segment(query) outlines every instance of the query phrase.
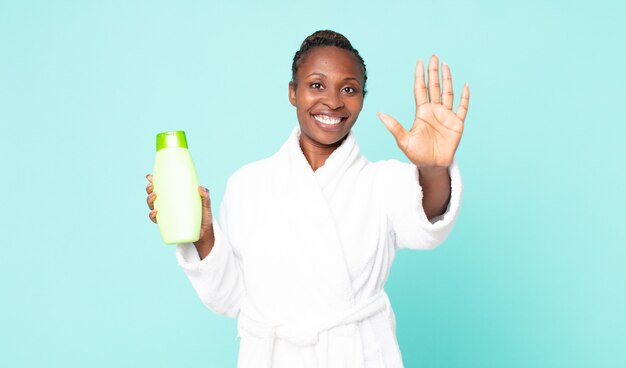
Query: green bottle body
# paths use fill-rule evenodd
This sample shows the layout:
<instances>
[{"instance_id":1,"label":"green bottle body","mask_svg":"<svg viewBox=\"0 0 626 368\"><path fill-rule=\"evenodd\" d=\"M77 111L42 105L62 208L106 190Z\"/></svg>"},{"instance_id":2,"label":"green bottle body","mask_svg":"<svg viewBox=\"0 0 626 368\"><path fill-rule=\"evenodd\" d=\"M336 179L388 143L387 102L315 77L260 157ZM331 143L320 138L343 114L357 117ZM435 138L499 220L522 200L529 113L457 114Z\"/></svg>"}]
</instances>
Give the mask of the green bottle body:
<instances>
[{"instance_id":1,"label":"green bottle body","mask_svg":"<svg viewBox=\"0 0 626 368\"><path fill-rule=\"evenodd\" d=\"M153 189L156 194L154 206L157 211L156 217L158 226L163 240L166 244L175 244L193 242L199 240L202 214L202 205L201 198L198 192L198 177L189 150L185 147L157 147L157 151L154 165L153 178Z\"/></svg>"}]
</instances>

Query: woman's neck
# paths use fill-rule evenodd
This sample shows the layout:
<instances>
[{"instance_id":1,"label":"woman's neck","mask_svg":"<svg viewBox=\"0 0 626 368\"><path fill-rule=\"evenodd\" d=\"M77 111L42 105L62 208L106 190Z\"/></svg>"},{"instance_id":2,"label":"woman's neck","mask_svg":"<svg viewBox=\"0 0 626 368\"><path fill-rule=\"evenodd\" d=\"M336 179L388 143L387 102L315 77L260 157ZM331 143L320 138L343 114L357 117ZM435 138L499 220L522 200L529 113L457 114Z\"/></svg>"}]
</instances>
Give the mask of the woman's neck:
<instances>
[{"instance_id":1,"label":"woman's neck","mask_svg":"<svg viewBox=\"0 0 626 368\"><path fill-rule=\"evenodd\" d=\"M301 134L299 142L302 151L307 161L311 167L314 172L319 168L323 166L328 158L342 143L345 139L345 137L339 141L331 145L324 145L314 141L302 134Z\"/></svg>"}]
</instances>

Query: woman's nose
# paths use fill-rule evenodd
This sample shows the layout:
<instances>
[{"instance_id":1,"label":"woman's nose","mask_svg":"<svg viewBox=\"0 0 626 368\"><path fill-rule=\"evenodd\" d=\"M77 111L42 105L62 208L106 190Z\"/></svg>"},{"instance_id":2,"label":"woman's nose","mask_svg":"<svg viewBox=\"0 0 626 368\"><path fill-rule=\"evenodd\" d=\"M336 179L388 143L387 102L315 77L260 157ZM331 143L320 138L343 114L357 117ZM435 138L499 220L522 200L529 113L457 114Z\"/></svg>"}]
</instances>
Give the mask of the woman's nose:
<instances>
[{"instance_id":1,"label":"woman's nose","mask_svg":"<svg viewBox=\"0 0 626 368\"><path fill-rule=\"evenodd\" d=\"M324 105L325 104L331 109L336 109L344 106L344 105L343 101L340 94L341 93L329 91L325 97Z\"/></svg>"}]
</instances>

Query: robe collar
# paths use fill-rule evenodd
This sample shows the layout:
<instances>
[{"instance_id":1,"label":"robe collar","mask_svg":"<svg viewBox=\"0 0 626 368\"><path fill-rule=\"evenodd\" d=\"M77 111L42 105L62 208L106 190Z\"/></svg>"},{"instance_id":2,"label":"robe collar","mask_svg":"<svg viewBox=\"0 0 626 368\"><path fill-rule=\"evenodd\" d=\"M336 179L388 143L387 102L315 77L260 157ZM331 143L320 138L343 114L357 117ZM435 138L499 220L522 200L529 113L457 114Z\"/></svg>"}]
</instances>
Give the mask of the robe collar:
<instances>
[{"instance_id":1,"label":"robe collar","mask_svg":"<svg viewBox=\"0 0 626 368\"><path fill-rule=\"evenodd\" d=\"M314 172L305 157L300 146L300 138L301 132L300 127L295 127L292 131L290 136L284 147L285 149L289 150L290 156L294 159L292 163L300 169L314 176L321 188L326 191L328 187L333 186L340 181L344 174L350 169L360 169L365 165L366 160L360 153L360 149L356 142L353 131L350 131L340 146L329 156L324 164Z\"/></svg>"}]
</instances>

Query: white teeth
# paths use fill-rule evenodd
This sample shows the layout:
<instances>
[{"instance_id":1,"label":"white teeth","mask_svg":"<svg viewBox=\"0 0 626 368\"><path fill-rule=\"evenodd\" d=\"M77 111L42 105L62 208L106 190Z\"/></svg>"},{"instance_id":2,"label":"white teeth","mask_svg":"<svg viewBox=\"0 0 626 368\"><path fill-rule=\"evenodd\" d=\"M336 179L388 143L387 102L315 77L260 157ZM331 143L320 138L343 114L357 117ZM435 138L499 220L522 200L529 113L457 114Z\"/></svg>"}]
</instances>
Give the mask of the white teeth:
<instances>
[{"instance_id":1,"label":"white teeth","mask_svg":"<svg viewBox=\"0 0 626 368\"><path fill-rule=\"evenodd\" d=\"M324 115L319 114L321 115L314 115L314 118L318 121L324 124L331 125L335 125L341 122L342 119L338 117L331 117Z\"/></svg>"}]
</instances>

